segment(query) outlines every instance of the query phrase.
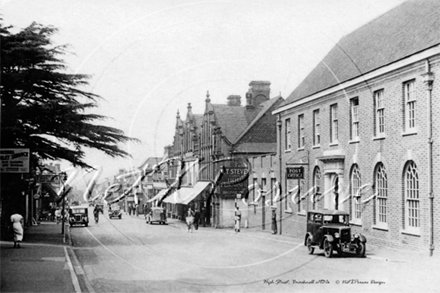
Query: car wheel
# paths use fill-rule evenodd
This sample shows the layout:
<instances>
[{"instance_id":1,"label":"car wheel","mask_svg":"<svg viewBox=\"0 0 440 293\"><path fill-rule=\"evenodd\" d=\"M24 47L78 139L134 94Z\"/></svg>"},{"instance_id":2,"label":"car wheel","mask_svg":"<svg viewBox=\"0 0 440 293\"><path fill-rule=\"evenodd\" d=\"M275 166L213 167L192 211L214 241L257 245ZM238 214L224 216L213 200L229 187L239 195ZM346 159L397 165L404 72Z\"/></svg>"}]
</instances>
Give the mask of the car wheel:
<instances>
[{"instance_id":1,"label":"car wheel","mask_svg":"<svg viewBox=\"0 0 440 293\"><path fill-rule=\"evenodd\" d=\"M85 227L88 227L88 223L85 223Z\"/></svg>"},{"instance_id":2,"label":"car wheel","mask_svg":"<svg viewBox=\"0 0 440 293\"><path fill-rule=\"evenodd\" d=\"M121 215L119 215L119 219L121 219Z\"/></svg>"},{"instance_id":3,"label":"car wheel","mask_svg":"<svg viewBox=\"0 0 440 293\"><path fill-rule=\"evenodd\" d=\"M312 246L312 242L310 237L308 237L306 241L307 249L308 247L308 252L309 254L313 254L314 252L314 247Z\"/></svg>"},{"instance_id":4,"label":"car wheel","mask_svg":"<svg viewBox=\"0 0 440 293\"><path fill-rule=\"evenodd\" d=\"M361 242L359 242L356 251L357 256L361 257L365 257L366 248L366 244Z\"/></svg>"},{"instance_id":5,"label":"car wheel","mask_svg":"<svg viewBox=\"0 0 440 293\"><path fill-rule=\"evenodd\" d=\"M324 242L324 253L325 257L330 258L332 256L333 252L333 247L332 243L327 240L329 239L325 239Z\"/></svg>"}]
</instances>

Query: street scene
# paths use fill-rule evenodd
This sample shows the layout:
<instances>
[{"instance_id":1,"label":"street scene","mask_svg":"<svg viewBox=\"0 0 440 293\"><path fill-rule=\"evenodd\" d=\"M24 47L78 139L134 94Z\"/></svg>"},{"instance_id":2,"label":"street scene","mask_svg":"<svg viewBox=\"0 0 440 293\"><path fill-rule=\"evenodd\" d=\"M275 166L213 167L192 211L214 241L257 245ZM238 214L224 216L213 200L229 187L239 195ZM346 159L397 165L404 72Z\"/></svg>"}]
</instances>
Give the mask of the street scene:
<instances>
[{"instance_id":1,"label":"street scene","mask_svg":"<svg viewBox=\"0 0 440 293\"><path fill-rule=\"evenodd\" d=\"M440 2L436 0L374 0L358 2L346 0L249 1L152 1L21 0L0 2L1 95L0 160L0 220L1 292L348 292L437 292L439 287L440 197L440 115Z\"/></svg>"},{"instance_id":2,"label":"street scene","mask_svg":"<svg viewBox=\"0 0 440 293\"><path fill-rule=\"evenodd\" d=\"M192 233L187 233L187 227L178 221L170 221L167 225L146 224L144 217L124 215L124 219L109 219L106 212L99 220L99 224L91 223L89 227L73 227L69 229L70 243L68 256L72 272L77 276L74 287L69 277L69 270L64 268L65 262L64 252L57 256L47 257L48 251L62 248L63 244L42 244L37 234L32 235L36 242L22 245L25 251L35 251L31 256L18 255L10 256L11 247L2 241L2 279L8 277L6 282L2 283L2 292L28 292L30 287L19 287L23 276L15 275L13 266L31 264L52 273L54 277L42 282L30 277L35 283L32 292L305 292L337 292L356 289L362 292L435 292L440 282L426 273L427 269L434 271L439 269L438 263L434 264L429 259L373 247L368 250L365 258L348 255L327 259L322 250L310 255L300 239L288 237L274 237L269 233L247 229L237 234L232 230L200 228ZM56 226L56 236L60 237L58 224L42 224ZM61 273L64 269L65 275L63 281Z\"/></svg>"}]
</instances>

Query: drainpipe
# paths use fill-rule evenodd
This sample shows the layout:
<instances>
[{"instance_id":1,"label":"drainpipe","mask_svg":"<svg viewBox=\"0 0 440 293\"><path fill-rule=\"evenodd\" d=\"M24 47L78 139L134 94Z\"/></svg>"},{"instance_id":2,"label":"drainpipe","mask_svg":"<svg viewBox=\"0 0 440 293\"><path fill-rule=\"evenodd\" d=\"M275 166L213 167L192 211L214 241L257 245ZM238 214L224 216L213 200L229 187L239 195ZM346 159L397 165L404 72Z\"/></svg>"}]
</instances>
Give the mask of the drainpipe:
<instances>
[{"instance_id":1,"label":"drainpipe","mask_svg":"<svg viewBox=\"0 0 440 293\"><path fill-rule=\"evenodd\" d=\"M428 189L429 201L430 217L429 221L430 231L430 244L429 248L430 252L430 256L433 256L434 246L434 200L432 175L432 146L433 142L432 135L432 91L434 78L434 74L430 70L430 65L428 60L426 60L426 73L422 75L426 86L427 108L427 124L428 160Z\"/></svg>"},{"instance_id":2,"label":"drainpipe","mask_svg":"<svg viewBox=\"0 0 440 293\"><path fill-rule=\"evenodd\" d=\"M280 179L279 185L280 188L282 186L281 182L282 174L282 140L281 135L282 125L281 116L279 113L277 123L278 130L279 136L278 134L279 148L279 181ZM281 236L282 232L282 201L280 197L280 206L279 210L280 228L279 233ZM280 192L280 196L282 197L282 195Z\"/></svg>"}]
</instances>

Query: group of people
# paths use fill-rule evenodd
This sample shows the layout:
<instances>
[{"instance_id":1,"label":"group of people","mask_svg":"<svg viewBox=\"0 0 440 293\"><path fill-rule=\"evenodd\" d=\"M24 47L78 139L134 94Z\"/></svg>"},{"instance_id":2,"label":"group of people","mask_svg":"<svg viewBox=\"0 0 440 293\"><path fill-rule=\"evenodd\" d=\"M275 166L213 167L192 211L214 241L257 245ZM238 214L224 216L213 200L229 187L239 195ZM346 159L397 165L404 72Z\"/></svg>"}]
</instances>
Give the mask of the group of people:
<instances>
[{"instance_id":1,"label":"group of people","mask_svg":"<svg viewBox=\"0 0 440 293\"><path fill-rule=\"evenodd\" d=\"M197 230L199 225L200 218L200 214L198 210L193 211L192 207L189 207L186 213L187 233L191 232L192 233L194 229ZM235 223L234 227L235 233L236 233L240 232L241 222L241 212L237 206L234 215Z\"/></svg>"},{"instance_id":2,"label":"group of people","mask_svg":"<svg viewBox=\"0 0 440 293\"><path fill-rule=\"evenodd\" d=\"M129 203L128 208L127 206L127 211L129 215L133 215L131 214L138 216L138 208L137 210L138 205L137 204Z\"/></svg>"},{"instance_id":3,"label":"group of people","mask_svg":"<svg viewBox=\"0 0 440 293\"><path fill-rule=\"evenodd\" d=\"M200 212L197 210L194 211L191 207L189 207L186 213L186 221L188 230L187 231L192 233L194 229L197 230L198 230L199 223L200 219Z\"/></svg>"}]
</instances>

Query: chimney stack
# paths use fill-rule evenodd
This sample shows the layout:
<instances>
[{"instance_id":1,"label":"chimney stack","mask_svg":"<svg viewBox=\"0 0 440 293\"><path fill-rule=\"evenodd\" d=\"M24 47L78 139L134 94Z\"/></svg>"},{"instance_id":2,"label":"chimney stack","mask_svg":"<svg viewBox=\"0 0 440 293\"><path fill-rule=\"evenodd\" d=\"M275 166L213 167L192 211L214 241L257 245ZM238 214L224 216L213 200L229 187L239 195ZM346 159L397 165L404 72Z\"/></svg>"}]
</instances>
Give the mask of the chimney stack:
<instances>
[{"instance_id":1,"label":"chimney stack","mask_svg":"<svg viewBox=\"0 0 440 293\"><path fill-rule=\"evenodd\" d=\"M228 95L227 101L228 99L227 105L230 106L241 106L241 96L237 95L230 95L229 97Z\"/></svg>"}]
</instances>

